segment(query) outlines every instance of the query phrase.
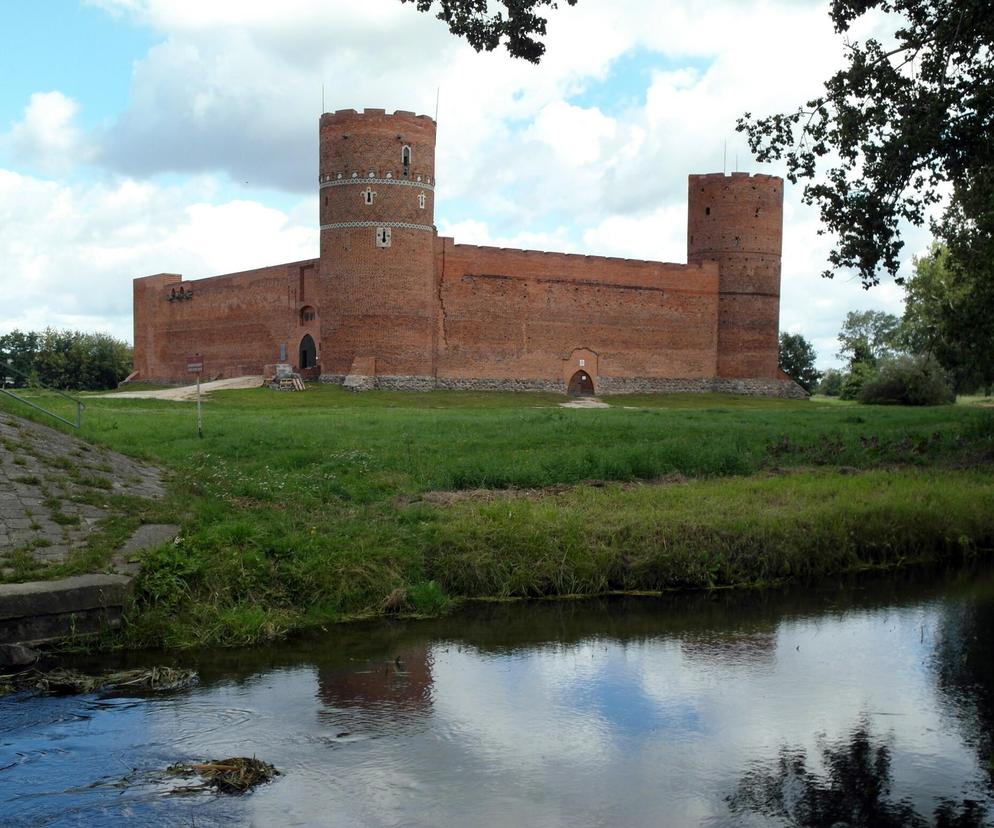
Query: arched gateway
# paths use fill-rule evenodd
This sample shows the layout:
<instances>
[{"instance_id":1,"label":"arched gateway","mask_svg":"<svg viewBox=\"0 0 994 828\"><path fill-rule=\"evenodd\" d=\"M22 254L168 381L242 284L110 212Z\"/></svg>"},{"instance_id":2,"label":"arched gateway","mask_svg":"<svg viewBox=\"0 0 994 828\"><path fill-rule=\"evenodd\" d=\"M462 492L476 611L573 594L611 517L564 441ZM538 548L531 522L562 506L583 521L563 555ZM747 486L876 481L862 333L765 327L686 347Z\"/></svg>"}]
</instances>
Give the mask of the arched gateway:
<instances>
[{"instance_id":1,"label":"arched gateway","mask_svg":"<svg viewBox=\"0 0 994 828\"><path fill-rule=\"evenodd\" d=\"M298 368L301 370L316 366L316 346L314 341L310 334L306 334L301 340L299 348L299 361Z\"/></svg>"},{"instance_id":2,"label":"arched gateway","mask_svg":"<svg viewBox=\"0 0 994 828\"><path fill-rule=\"evenodd\" d=\"M575 373L570 380L568 386L568 394L572 396L593 396L595 393L592 377L586 371L580 370Z\"/></svg>"}]
</instances>

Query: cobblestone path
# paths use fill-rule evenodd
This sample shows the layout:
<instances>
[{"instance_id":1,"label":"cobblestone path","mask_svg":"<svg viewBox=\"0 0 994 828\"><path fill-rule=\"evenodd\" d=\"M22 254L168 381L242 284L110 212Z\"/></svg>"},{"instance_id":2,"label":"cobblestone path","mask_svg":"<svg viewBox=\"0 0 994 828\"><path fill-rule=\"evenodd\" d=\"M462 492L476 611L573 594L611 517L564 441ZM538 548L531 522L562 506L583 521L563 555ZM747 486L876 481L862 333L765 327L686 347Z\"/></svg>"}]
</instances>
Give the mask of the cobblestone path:
<instances>
[{"instance_id":1,"label":"cobblestone path","mask_svg":"<svg viewBox=\"0 0 994 828\"><path fill-rule=\"evenodd\" d=\"M36 423L0 413L0 576L6 578L11 576L11 555L29 553L40 565L63 562L71 552L84 544L98 522L111 513L109 504L100 503L102 493L157 499L164 495L160 471L156 468Z\"/></svg>"}]
</instances>

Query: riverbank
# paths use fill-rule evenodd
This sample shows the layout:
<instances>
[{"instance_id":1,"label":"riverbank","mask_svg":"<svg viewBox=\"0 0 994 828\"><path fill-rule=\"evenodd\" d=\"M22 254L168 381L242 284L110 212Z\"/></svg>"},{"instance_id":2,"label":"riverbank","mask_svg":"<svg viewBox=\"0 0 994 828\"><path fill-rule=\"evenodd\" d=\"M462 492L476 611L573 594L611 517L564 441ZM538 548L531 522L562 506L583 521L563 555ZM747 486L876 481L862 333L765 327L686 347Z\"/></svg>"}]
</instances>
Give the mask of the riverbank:
<instances>
[{"instance_id":1,"label":"riverbank","mask_svg":"<svg viewBox=\"0 0 994 828\"><path fill-rule=\"evenodd\" d=\"M89 398L82 436L164 468L169 500L182 527L178 541L145 554L131 612L104 645L132 647L254 643L309 626L382 613L438 613L462 598L534 596L759 584L834 572L988 554L994 545L994 414L974 406L908 409L712 396L611 397L608 409L563 409L556 395L447 393L358 395L325 386L291 394L260 390L219 392L204 404L204 440L197 440L193 405L166 401Z\"/></svg>"}]
</instances>

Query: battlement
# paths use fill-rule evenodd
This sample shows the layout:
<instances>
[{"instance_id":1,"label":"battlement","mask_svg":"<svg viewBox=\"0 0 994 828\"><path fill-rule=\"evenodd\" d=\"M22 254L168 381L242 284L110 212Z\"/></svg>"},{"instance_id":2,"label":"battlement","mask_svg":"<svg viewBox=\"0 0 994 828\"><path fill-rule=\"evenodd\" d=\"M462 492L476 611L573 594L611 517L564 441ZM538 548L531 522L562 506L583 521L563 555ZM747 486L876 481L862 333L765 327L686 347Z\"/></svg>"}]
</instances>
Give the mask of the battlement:
<instances>
[{"instance_id":1,"label":"battlement","mask_svg":"<svg viewBox=\"0 0 994 828\"><path fill-rule=\"evenodd\" d=\"M366 108L360 112L352 108L323 113L320 119L321 125L347 122L366 118L380 120L386 119L413 120L423 123L427 122L433 124L435 120L426 115L418 115L411 111L398 110L391 114L387 113L385 109L379 108Z\"/></svg>"},{"instance_id":2,"label":"battlement","mask_svg":"<svg viewBox=\"0 0 994 828\"><path fill-rule=\"evenodd\" d=\"M689 174L690 181L701 180L711 181L718 180L751 180L757 182L783 182L782 177L760 173L735 172L727 173Z\"/></svg>"}]
</instances>

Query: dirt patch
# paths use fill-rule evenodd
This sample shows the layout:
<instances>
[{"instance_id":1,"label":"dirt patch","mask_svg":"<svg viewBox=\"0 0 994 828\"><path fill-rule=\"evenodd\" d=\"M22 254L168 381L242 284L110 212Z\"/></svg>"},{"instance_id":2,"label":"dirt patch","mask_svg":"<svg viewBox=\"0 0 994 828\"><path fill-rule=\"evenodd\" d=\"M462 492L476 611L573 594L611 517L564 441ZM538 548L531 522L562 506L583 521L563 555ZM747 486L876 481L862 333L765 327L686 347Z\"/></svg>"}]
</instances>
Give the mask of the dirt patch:
<instances>
[{"instance_id":1,"label":"dirt patch","mask_svg":"<svg viewBox=\"0 0 994 828\"><path fill-rule=\"evenodd\" d=\"M608 404L595 397L582 397L564 403L560 403L559 406L564 408L581 409L606 409L611 407Z\"/></svg>"},{"instance_id":2,"label":"dirt patch","mask_svg":"<svg viewBox=\"0 0 994 828\"><path fill-rule=\"evenodd\" d=\"M624 491L650 486L683 485L692 480L676 472L654 480L619 481L589 480L574 484L557 484L545 487L534 488L472 489L453 491L433 491L415 495L400 496L395 501L395 505L401 508L417 504L424 504L443 507L466 501L481 502L488 502L514 500L528 500L537 501L545 498L560 496L581 488L604 488L611 485Z\"/></svg>"}]
</instances>

